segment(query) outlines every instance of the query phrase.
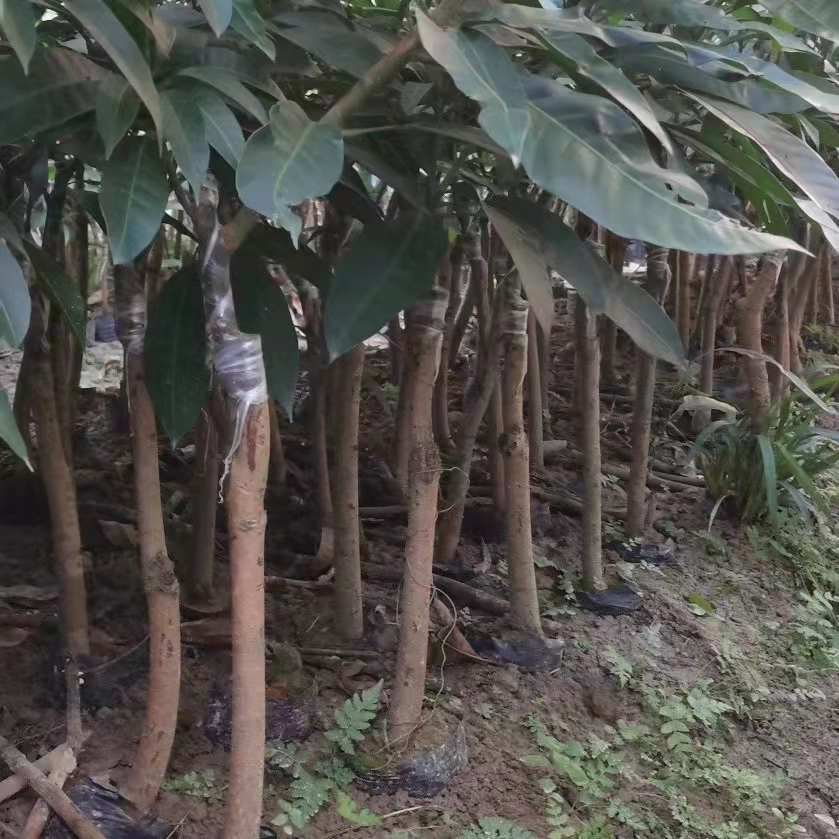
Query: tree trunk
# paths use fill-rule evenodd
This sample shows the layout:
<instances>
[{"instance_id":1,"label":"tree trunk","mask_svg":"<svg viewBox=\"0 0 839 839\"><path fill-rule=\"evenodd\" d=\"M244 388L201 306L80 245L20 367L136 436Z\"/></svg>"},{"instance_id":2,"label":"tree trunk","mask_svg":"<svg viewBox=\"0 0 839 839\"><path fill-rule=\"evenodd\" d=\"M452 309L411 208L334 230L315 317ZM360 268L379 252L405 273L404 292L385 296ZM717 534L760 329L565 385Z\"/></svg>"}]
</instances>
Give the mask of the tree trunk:
<instances>
[{"instance_id":1,"label":"tree trunk","mask_svg":"<svg viewBox=\"0 0 839 839\"><path fill-rule=\"evenodd\" d=\"M833 282L832 269L832 264L833 248L829 243L826 249L824 280L825 316L829 325L835 325L835 312Z\"/></svg>"},{"instance_id":2,"label":"tree trunk","mask_svg":"<svg viewBox=\"0 0 839 839\"><path fill-rule=\"evenodd\" d=\"M789 259L780 270L774 301L773 344L773 357L785 370L790 368L789 278L790 270ZM786 378L780 370L773 365L769 368L768 373L770 388L770 396L773 403L781 399L786 391Z\"/></svg>"},{"instance_id":3,"label":"tree trunk","mask_svg":"<svg viewBox=\"0 0 839 839\"><path fill-rule=\"evenodd\" d=\"M790 263L788 282L789 334L789 350L790 370L799 375L802 371L799 347L804 314L810 291L810 286L817 278L822 253L826 243L822 242L817 248L814 234L810 226L806 225L797 241L816 254L815 260L803 253L792 254L789 259Z\"/></svg>"},{"instance_id":4,"label":"tree trunk","mask_svg":"<svg viewBox=\"0 0 839 839\"><path fill-rule=\"evenodd\" d=\"M700 314L701 326L700 344L701 352L700 390L709 396L713 395L717 322L722 302L729 289L734 270L733 257L725 256L717 260L717 269L706 292L703 310ZM694 423L694 430L700 431L706 427L710 421L711 412L703 410L696 413Z\"/></svg>"},{"instance_id":5,"label":"tree trunk","mask_svg":"<svg viewBox=\"0 0 839 839\"><path fill-rule=\"evenodd\" d=\"M694 261L693 255L679 250L676 257L677 265L676 290L677 294L676 305L676 319L678 331L684 345L687 349L690 343L693 269Z\"/></svg>"},{"instance_id":6,"label":"tree trunk","mask_svg":"<svg viewBox=\"0 0 839 839\"><path fill-rule=\"evenodd\" d=\"M71 655L89 654L89 636L84 561L81 542L75 484L59 421L49 348L45 341L45 322L43 302L36 294L33 298L30 326L26 339L29 349L31 361L32 411L34 416L38 446L38 467L42 477L48 501L55 563L61 583L64 642Z\"/></svg>"},{"instance_id":7,"label":"tree trunk","mask_svg":"<svg viewBox=\"0 0 839 839\"><path fill-rule=\"evenodd\" d=\"M79 288L80 295L86 310L89 293L89 277L90 273L88 223L87 216L77 203L70 209L69 230L69 237L66 247L65 261L67 273ZM73 353L69 389L69 402L70 426L74 424L76 418L78 393L80 379L85 349L85 345L74 339L72 343ZM84 164L77 164L75 173L76 189L84 189Z\"/></svg>"},{"instance_id":8,"label":"tree trunk","mask_svg":"<svg viewBox=\"0 0 839 839\"><path fill-rule=\"evenodd\" d=\"M266 377L259 336L242 334L238 329L230 285L230 251L217 218L217 196L207 187L202 189L195 223L201 246L202 277L207 325L216 377L236 412L232 446L225 462L230 464L229 481L225 491L229 540L232 609L231 624L233 665L231 759L225 807L224 839L253 839L259 835L263 801L265 726L265 642L264 549L266 518L264 499L270 453L270 423Z\"/></svg>"},{"instance_id":9,"label":"tree trunk","mask_svg":"<svg viewBox=\"0 0 839 839\"><path fill-rule=\"evenodd\" d=\"M143 347L146 325L146 302L143 276L135 265L120 265L115 268L115 293L118 336L125 350L127 387L129 400L132 438L134 483L138 523L140 558L149 615L150 666L144 725L133 766L124 788L124 794L144 812L150 808L157 796L167 769L177 724L181 675L179 587L166 546L160 488L156 423L153 407L144 382ZM155 257L150 254L149 273L155 273Z\"/></svg>"},{"instance_id":10,"label":"tree trunk","mask_svg":"<svg viewBox=\"0 0 839 839\"><path fill-rule=\"evenodd\" d=\"M604 317L601 324L601 379L610 384L614 384L617 380L615 364L615 358L617 347L617 326L613 321ZM623 269L627 247L627 240L609 232L606 239L607 259L613 270L619 275L623 276Z\"/></svg>"},{"instance_id":11,"label":"tree trunk","mask_svg":"<svg viewBox=\"0 0 839 839\"><path fill-rule=\"evenodd\" d=\"M457 359L462 341L476 306L478 298L478 284L481 280L480 276L476 277L474 272L471 268L471 261L466 279L466 289L463 297L463 301L456 315L449 345L449 354L448 363L450 367L454 365Z\"/></svg>"},{"instance_id":12,"label":"tree trunk","mask_svg":"<svg viewBox=\"0 0 839 839\"><path fill-rule=\"evenodd\" d=\"M528 307L520 293L520 283L507 280L509 287L497 293L506 297L500 328L504 349L503 396L503 442L499 443L504 462L506 508L505 513L505 529L506 547L509 566L509 580L512 624L526 631L541 636L541 629L532 546L530 499L530 471L528 442L524 426L523 403L523 391L528 359ZM538 381L529 393L541 391Z\"/></svg>"},{"instance_id":13,"label":"tree trunk","mask_svg":"<svg viewBox=\"0 0 839 839\"><path fill-rule=\"evenodd\" d=\"M743 347L759 353L763 353L762 336L763 312L767 302L774 290L784 258L785 252L778 254L765 254L762 258L762 263L748 294L736 303L738 343ZM766 363L758 358L743 357L743 366L748 380L750 396L748 411L752 428L757 433L762 432L769 410L771 398Z\"/></svg>"},{"instance_id":14,"label":"tree trunk","mask_svg":"<svg viewBox=\"0 0 839 839\"><path fill-rule=\"evenodd\" d=\"M402 353L403 331L399 312L388 323L387 333L389 342L391 365L390 380L392 384L397 386L401 383L403 363Z\"/></svg>"},{"instance_id":15,"label":"tree trunk","mask_svg":"<svg viewBox=\"0 0 839 839\"><path fill-rule=\"evenodd\" d=\"M312 415L312 431L318 501L318 509L320 524L320 537L317 555L321 566L328 567L332 565L334 558L334 534L333 513L328 462L326 419L330 373L329 368L322 368L315 377L313 384L314 408Z\"/></svg>"},{"instance_id":16,"label":"tree trunk","mask_svg":"<svg viewBox=\"0 0 839 839\"><path fill-rule=\"evenodd\" d=\"M211 602L214 596L214 575L216 532L216 521L219 492L219 441L215 424L208 411L204 410L199 421L196 442L195 470L192 488L192 504L193 522L189 570L187 585L190 601L204 604Z\"/></svg>"},{"instance_id":17,"label":"tree trunk","mask_svg":"<svg viewBox=\"0 0 839 839\"><path fill-rule=\"evenodd\" d=\"M362 600L358 449L359 441L359 410L365 349L363 342L332 364L332 424L331 442L332 450L330 478L334 529L335 607L335 626L341 636L349 640L361 638L364 629Z\"/></svg>"},{"instance_id":18,"label":"tree trunk","mask_svg":"<svg viewBox=\"0 0 839 839\"><path fill-rule=\"evenodd\" d=\"M432 570L438 490L441 468L439 453L434 441L432 415L433 386L439 363L447 299L445 291L436 287L427 298L414 305L412 315L416 327L411 336L409 352L414 370L412 391L409 403L410 416L409 431L411 444L408 490L408 520L404 570L400 602L400 634L393 693L389 715L389 727L392 741L407 741L420 723L425 686L428 643L429 611L433 578Z\"/></svg>"},{"instance_id":19,"label":"tree trunk","mask_svg":"<svg viewBox=\"0 0 839 839\"><path fill-rule=\"evenodd\" d=\"M544 428L540 355L538 335L541 329L531 308L528 313L527 326L527 374L528 396L528 423L529 457L530 467L536 471L544 471Z\"/></svg>"},{"instance_id":20,"label":"tree trunk","mask_svg":"<svg viewBox=\"0 0 839 839\"><path fill-rule=\"evenodd\" d=\"M275 488L284 487L287 479L287 464L284 451L279 412L279 407L272 399L269 406L271 442L270 444L271 450L269 467L272 482Z\"/></svg>"},{"instance_id":21,"label":"tree trunk","mask_svg":"<svg viewBox=\"0 0 839 839\"><path fill-rule=\"evenodd\" d=\"M416 326L412 319L413 308L405 312L405 325L402 335L402 361L399 391L391 450L391 461L393 474L403 495L407 492L411 442L408 436L411 411L410 401L415 388L414 376L416 372L414 366L415 360L408 348L416 339L415 332Z\"/></svg>"},{"instance_id":22,"label":"tree trunk","mask_svg":"<svg viewBox=\"0 0 839 839\"><path fill-rule=\"evenodd\" d=\"M599 347L596 317L590 313L581 298L577 295L575 309L576 363L579 390L577 403L580 411L581 450L583 455L582 476L583 487L582 548L583 585L588 592L604 588L601 551L601 477L599 378L600 374Z\"/></svg>"}]
</instances>

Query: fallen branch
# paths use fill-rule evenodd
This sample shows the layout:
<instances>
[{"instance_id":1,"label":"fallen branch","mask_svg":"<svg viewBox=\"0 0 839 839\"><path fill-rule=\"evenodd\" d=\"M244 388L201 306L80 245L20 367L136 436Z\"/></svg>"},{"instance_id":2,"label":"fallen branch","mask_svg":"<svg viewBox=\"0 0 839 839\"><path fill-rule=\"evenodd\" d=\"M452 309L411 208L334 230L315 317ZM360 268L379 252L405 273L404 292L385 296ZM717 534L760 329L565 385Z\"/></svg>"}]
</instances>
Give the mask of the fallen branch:
<instances>
[{"instance_id":1,"label":"fallen branch","mask_svg":"<svg viewBox=\"0 0 839 839\"><path fill-rule=\"evenodd\" d=\"M0 610L0 625L4 626L23 627L37 627L57 623L57 617L54 613L36 612L30 612L10 610Z\"/></svg>"},{"instance_id":2,"label":"fallen branch","mask_svg":"<svg viewBox=\"0 0 839 839\"><path fill-rule=\"evenodd\" d=\"M683 490L706 487L703 478L671 474L666 476L649 471L646 483L652 488L666 488L678 490ZM602 474L628 479L630 471L628 467L616 464L602 463L601 468ZM580 462L582 458L582 453L572 450L566 450L565 455L574 462ZM549 453L546 449L545 455L546 459L556 459L562 454L561 450Z\"/></svg>"},{"instance_id":3,"label":"fallen branch","mask_svg":"<svg viewBox=\"0 0 839 839\"><path fill-rule=\"evenodd\" d=\"M50 808L44 800L38 800L31 810L21 835L21 839L39 839L50 817ZM77 763L72 749L68 746L62 753L57 763L49 773L48 779L57 789L61 790L70 774L75 770Z\"/></svg>"},{"instance_id":4,"label":"fallen branch","mask_svg":"<svg viewBox=\"0 0 839 839\"><path fill-rule=\"evenodd\" d=\"M58 788L16 748L4 737L0 735L0 756L13 772L23 777L29 785L50 807L64 822L67 827L80 839L106 839L103 835L90 821L62 790Z\"/></svg>"},{"instance_id":5,"label":"fallen branch","mask_svg":"<svg viewBox=\"0 0 839 839\"><path fill-rule=\"evenodd\" d=\"M0 804L22 791L28 786L27 781L20 775L14 774L0 782ZM60 762L62 754L67 747L65 744L58 746L32 763L33 766L42 772L47 773L51 772L56 765Z\"/></svg>"},{"instance_id":6,"label":"fallen branch","mask_svg":"<svg viewBox=\"0 0 839 839\"><path fill-rule=\"evenodd\" d=\"M401 515L407 515L407 505L386 505L388 506L368 507L359 507L359 514L361 518L369 519L397 517ZM488 506L492 503L490 499L482 497L471 497L466 499L466 507L479 506Z\"/></svg>"},{"instance_id":7,"label":"fallen branch","mask_svg":"<svg viewBox=\"0 0 839 839\"><path fill-rule=\"evenodd\" d=\"M562 492L532 485L530 489L531 495L544 501L566 513L581 515L583 508L582 502L576 498ZM604 506L601 514L623 521L627 513L623 508L609 507Z\"/></svg>"}]
</instances>

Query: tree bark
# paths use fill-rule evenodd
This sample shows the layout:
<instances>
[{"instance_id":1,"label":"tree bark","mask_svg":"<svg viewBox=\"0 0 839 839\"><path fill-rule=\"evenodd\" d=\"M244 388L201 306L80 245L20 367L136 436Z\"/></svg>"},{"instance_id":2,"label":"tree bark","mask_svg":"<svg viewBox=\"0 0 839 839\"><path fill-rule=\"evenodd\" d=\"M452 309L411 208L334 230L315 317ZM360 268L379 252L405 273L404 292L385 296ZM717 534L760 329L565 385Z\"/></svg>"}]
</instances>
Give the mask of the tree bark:
<instances>
[{"instance_id":1,"label":"tree bark","mask_svg":"<svg viewBox=\"0 0 839 839\"><path fill-rule=\"evenodd\" d=\"M279 412L279 407L272 399L269 406L271 442L271 449L269 469L273 485L278 488L286 485L287 475L287 464L284 451Z\"/></svg>"},{"instance_id":2,"label":"tree bark","mask_svg":"<svg viewBox=\"0 0 839 839\"><path fill-rule=\"evenodd\" d=\"M312 413L312 431L320 527L320 537L317 555L320 565L327 567L332 565L334 558L334 527L328 456L326 421L326 414L329 392L330 368L322 368L317 374L313 383L314 409Z\"/></svg>"},{"instance_id":3,"label":"tree bark","mask_svg":"<svg viewBox=\"0 0 839 839\"><path fill-rule=\"evenodd\" d=\"M450 455L454 453L455 447L451 432L449 420L448 377L450 363L450 349L454 335L455 322L462 297L462 276L464 260L464 249L462 241L458 239L451 251L449 261L448 284L449 298L445 318L445 326L441 354L441 360L434 389L433 417L436 441L441 451Z\"/></svg>"},{"instance_id":4,"label":"tree bark","mask_svg":"<svg viewBox=\"0 0 839 839\"><path fill-rule=\"evenodd\" d=\"M617 347L617 326L613 321L604 317L601 324L601 379L610 384L614 384L617 380L615 364L615 358ZM617 274L622 276L627 247L627 240L608 231L606 238L607 259L611 267Z\"/></svg>"},{"instance_id":5,"label":"tree bark","mask_svg":"<svg viewBox=\"0 0 839 839\"><path fill-rule=\"evenodd\" d=\"M195 470L192 487L192 506L193 522L189 569L187 585L190 600L199 603L210 603L214 596L214 580L216 525L219 491L219 440L214 421L207 410L203 410L199 420L196 441L196 451Z\"/></svg>"},{"instance_id":6,"label":"tree bark","mask_svg":"<svg viewBox=\"0 0 839 839\"><path fill-rule=\"evenodd\" d=\"M803 253L795 253L789 257L790 262L788 282L789 332L789 352L790 368L793 373L800 374L802 370L799 348L801 332L806 305L809 298L810 284L816 281L823 250L825 246L824 241L817 248L810 225L806 225L797 241L816 254L815 260Z\"/></svg>"},{"instance_id":7,"label":"tree bark","mask_svg":"<svg viewBox=\"0 0 839 839\"><path fill-rule=\"evenodd\" d=\"M499 444L504 461L505 489L505 535L509 569L509 580L512 624L526 631L541 636L541 629L532 546L530 499L530 471L528 442L524 426L523 393L528 356L528 306L521 297L519 281L508 280L508 288L497 293L506 297L500 328L504 349L503 396L503 435ZM539 391L539 384L529 392Z\"/></svg>"},{"instance_id":8,"label":"tree bark","mask_svg":"<svg viewBox=\"0 0 839 839\"><path fill-rule=\"evenodd\" d=\"M387 333L389 342L391 363L390 380L393 385L400 385L402 376L403 364L402 352L403 332L399 312L388 323Z\"/></svg>"},{"instance_id":9,"label":"tree bark","mask_svg":"<svg viewBox=\"0 0 839 839\"><path fill-rule=\"evenodd\" d=\"M363 617L361 571L361 548L359 512L359 475L358 456L359 434L359 411L365 348L363 342L333 363L331 375L334 383L331 394L333 404L331 441L332 449L330 482L331 486L334 534L335 602L335 626L341 636L349 640L360 638L364 632Z\"/></svg>"},{"instance_id":10,"label":"tree bark","mask_svg":"<svg viewBox=\"0 0 839 839\"><path fill-rule=\"evenodd\" d=\"M773 347L773 358L785 369L790 369L790 348L789 291L790 267L788 259L780 272L774 298ZM768 370L770 389L770 398L773 403L782 398L786 390L787 379L780 370L773 366Z\"/></svg>"},{"instance_id":11,"label":"tree bark","mask_svg":"<svg viewBox=\"0 0 839 839\"><path fill-rule=\"evenodd\" d=\"M181 675L179 587L166 545L160 489L156 423L153 407L145 385L143 365L143 345L146 323L146 301L143 277L135 265L120 265L115 268L115 293L118 336L125 350L126 370L132 437L134 484L138 523L140 558L149 616L150 665L144 725L133 765L122 792L144 812L150 808L157 796L167 769L177 724Z\"/></svg>"},{"instance_id":12,"label":"tree bark","mask_svg":"<svg viewBox=\"0 0 839 839\"><path fill-rule=\"evenodd\" d=\"M407 499L409 508L404 570L400 603L400 634L393 693L389 717L389 728L392 741L408 741L420 722L425 685L428 642L429 611L432 588L432 571L438 488L441 471L440 457L434 440L432 414L433 385L439 363L447 299L446 291L435 287L427 298L414 305L412 315L414 325L409 352L414 370L410 409L409 433L411 444Z\"/></svg>"},{"instance_id":13,"label":"tree bark","mask_svg":"<svg viewBox=\"0 0 839 839\"><path fill-rule=\"evenodd\" d=\"M680 250L676 255L677 266L676 289L677 293L676 308L676 319L678 332L686 349L689 345L691 330L691 316L693 271L694 259L692 254Z\"/></svg>"},{"instance_id":14,"label":"tree bark","mask_svg":"<svg viewBox=\"0 0 839 839\"><path fill-rule=\"evenodd\" d=\"M543 389L541 379L540 351L538 335L541 329L531 308L528 313L527 332L527 373L528 395L528 430L530 467L538 472L544 470L544 444Z\"/></svg>"},{"instance_id":15,"label":"tree bark","mask_svg":"<svg viewBox=\"0 0 839 839\"><path fill-rule=\"evenodd\" d=\"M832 271L832 264L833 248L829 243L826 249L824 276L823 274L824 286L825 316L829 325L835 325L835 312L834 295Z\"/></svg>"}]
</instances>

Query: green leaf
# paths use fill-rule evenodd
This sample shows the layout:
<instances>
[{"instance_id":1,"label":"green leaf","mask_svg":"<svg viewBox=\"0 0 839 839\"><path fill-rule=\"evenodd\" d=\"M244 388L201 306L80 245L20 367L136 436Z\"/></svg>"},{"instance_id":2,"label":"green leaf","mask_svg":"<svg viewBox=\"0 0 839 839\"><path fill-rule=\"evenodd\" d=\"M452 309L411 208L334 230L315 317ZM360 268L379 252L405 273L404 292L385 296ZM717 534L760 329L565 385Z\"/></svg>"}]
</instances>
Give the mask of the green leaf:
<instances>
[{"instance_id":1,"label":"green leaf","mask_svg":"<svg viewBox=\"0 0 839 839\"><path fill-rule=\"evenodd\" d=\"M0 28L20 61L24 71L27 71L37 43L35 25L35 18L30 0L0 0Z\"/></svg>"},{"instance_id":2,"label":"green leaf","mask_svg":"<svg viewBox=\"0 0 839 839\"><path fill-rule=\"evenodd\" d=\"M27 449L15 419L6 389L0 388L0 437L19 458L32 470L32 466L28 457Z\"/></svg>"},{"instance_id":3,"label":"green leaf","mask_svg":"<svg viewBox=\"0 0 839 839\"><path fill-rule=\"evenodd\" d=\"M268 121L268 115L264 107L257 97L226 69L209 66L191 66L179 71L179 75L196 79L214 88L229 98L245 111L255 117L262 125Z\"/></svg>"},{"instance_id":4,"label":"green leaf","mask_svg":"<svg viewBox=\"0 0 839 839\"><path fill-rule=\"evenodd\" d=\"M0 241L0 338L12 347L18 347L22 342L29 327L31 303L28 287L20 266L4 243Z\"/></svg>"},{"instance_id":5,"label":"green leaf","mask_svg":"<svg viewBox=\"0 0 839 839\"><path fill-rule=\"evenodd\" d=\"M207 141L225 160L233 169L237 169L245 143L241 128L236 117L221 97L206 89L193 91L196 104L202 114Z\"/></svg>"},{"instance_id":6,"label":"green leaf","mask_svg":"<svg viewBox=\"0 0 839 839\"><path fill-rule=\"evenodd\" d=\"M98 91L96 103L96 125L105 147L105 158L109 158L114 149L125 135L136 119L140 105L140 100L130 83L120 76L112 75L101 81Z\"/></svg>"},{"instance_id":7,"label":"green leaf","mask_svg":"<svg viewBox=\"0 0 839 839\"><path fill-rule=\"evenodd\" d=\"M788 450L786 446L779 442L776 442L777 449L783 461L798 484L807 494L812 502L825 514L829 514L830 506L816 485L812 478L804 468L794 454Z\"/></svg>"},{"instance_id":8,"label":"green leaf","mask_svg":"<svg viewBox=\"0 0 839 839\"><path fill-rule=\"evenodd\" d=\"M163 109L165 137L170 144L178 165L197 196L206 178L210 157L209 146L207 142L203 114L194 95L189 91L181 89L171 89L162 92L161 103Z\"/></svg>"},{"instance_id":9,"label":"green leaf","mask_svg":"<svg viewBox=\"0 0 839 839\"><path fill-rule=\"evenodd\" d=\"M368 827L377 826L382 823L382 819L367 808L363 808L359 809L357 804L342 790L337 790L337 811L340 816L355 825L362 827Z\"/></svg>"},{"instance_id":10,"label":"green leaf","mask_svg":"<svg viewBox=\"0 0 839 839\"><path fill-rule=\"evenodd\" d=\"M264 260L240 249L231 258L231 279L235 308L239 326L244 332L260 335L269 393L291 417L299 364L299 352L296 332L285 295L279 285L269 274Z\"/></svg>"},{"instance_id":11,"label":"green leaf","mask_svg":"<svg viewBox=\"0 0 839 839\"><path fill-rule=\"evenodd\" d=\"M95 109L99 80L109 74L92 61L74 51L58 48L40 50L33 56L27 76L15 56L0 57L0 144L11 144L25 137L35 137L42 131L62 124L86 112Z\"/></svg>"},{"instance_id":12,"label":"green leaf","mask_svg":"<svg viewBox=\"0 0 839 839\"><path fill-rule=\"evenodd\" d=\"M230 24L232 15L232 0L199 0L199 4L211 28L217 36L221 36Z\"/></svg>"},{"instance_id":13,"label":"green leaf","mask_svg":"<svg viewBox=\"0 0 839 839\"><path fill-rule=\"evenodd\" d=\"M761 0L761 4L774 15L777 15L796 28L822 37L834 42L839 41L839 6L832 0Z\"/></svg>"},{"instance_id":14,"label":"green leaf","mask_svg":"<svg viewBox=\"0 0 839 839\"><path fill-rule=\"evenodd\" d=\"M242 247L252 249L259 256L281 264L293 276L299 276L314 284L323 294L331 279L331 271L321 258L308 247L297 248L286 230L260 223L252 231Z\"/></svg>"},{"instance_id":15,"label":"green leaf","mask_svg":"<svg viewBox=\"0 0 839 839\"><path fill-rule=\"evenodd\" d=\"M48 293L50 297L61 309L67 318L73 332L82 347L86 345L86 307L77 285L54 259L42 249L25 240L23 244L32 266L36 280Z\"/></svg>"},{"instance_id":16,"label":"green leaf","mask_svg":"<svg viewBox=\"0 0 839 839\"><path fill-rule=\"evenodd\" d=\"M744 253L787 248L802 249L789 240L739 227L717 212L678 202L679 188L694 194L700 188L680 172L661 168L652 157L641 129L622 109L602 97L576 93L551 80L529 76L513 65L506 53L481 34L439 28L420 12L417 25L425 48L449 72L460 89L483 104L480 121L487 133L507 150L514 162L520 161L533 181L620 236L700 253Z\"/></svg>"},{"instance_id":17,"label":"green leaf","mask_svg":"<svg viewBox=\"0 0 839 839\"><path fill-rule=\"evenodd\" d=\"M149 137L129 137L121 142L103 169L100 196L100 203L106 223L114 264L124 264L130 262L150 243L159 229L169 196L169 184L155 144Z\"/></svg>"},{"instance_id":18,"label":"green leaf","mask_svg":"<svg viewBox=\"0 0 839 839\"><path fill-rule=\"evenodd\" d=\"M144 347L144 364L147 388L163 430L172 442L179 439L193 427L206 400L210 382L210 373L206 361L206 344L203 299L199 280L193 266L177 271L165 284L150 312Z\"/></svg>"},{"instance_id":19,"label":"green leaf","mask_svg":"<svg viewBox=\"0 0 839 839\"><path fill-rule=\"evenodd\" d=\"M145 105L155 124L159 129L163 123L161 107L158 95L151 72L137 44L104 0L66 0L64 7L81 22L91 35L102 47L132 85Z\"/></svg>"},{"instance_id":20,"label":"green leaf","mask_svg":"<svg viewBox=\"0 0 839 839\"><path fill-rule=\"evenodd\" d=\"M814 201L801 198L794 198L797 205L808 218L815 222L821 227L822 233L835 250L839 251L839 223L830 215L826 212Z\"/></svg>"},{"instance_id":21,"label":"green leaf","mask_svg":"<svg viewBox=\"0 0 839 839\"><path fill-rule=\"evenodd\" d=\"M686 599L692 612L699 615L713 615L716 611L712 603L698 594L690 594Z\"/></svg>"},{"instance_id":22,"label":"green leaf","mask_svg":"<svg viewBox=\"0 0 839 839\"><path fill-rule=\"evenodd\" d=\"M275 45L266 32L266 24L256 7L254 0L233 0L233 9L231 23L233 29L264 52L270 60L274 60L276 56Z\"/></svg>"},{"instance_id":23,"label":"green leaf","mask_svg":"<svg viewBox=\"0 0 839 839\"><path fill-rule=\"evenodd\" d=\"M331 361L340 356L375 333L395 314L405 309L424 291L430 288L448 244L446 232L440 223L426 215L404 215L393 221L366 227L354 240L348 253L339 259L326 301L324 315L324 332Z\"/></svg>"},{"instance_id":24,"label":"green leaf","mask_svg":"<svg viewBox=\"0 0 839 839\"><path fill-rule=\"evenodd\" d=\"M600 0L597 7L614 10L633 15L637 19L649 24L659 25L666 24L719 29L735 28L736 21L728 17L721 11L698 0Z\"/></svg>"},{"instance_id":25,"label":"green leaf","mask_svg":"<svg viewBox=\"0 0 839 839\"><path fill-rule=\"evenodd\" d=\"M78 207L86 213L90 219L96 222L103 232L107 233L107 227L103 213L100 205L99 194L90 190L84 190L70 189L68 194Z\"/></svg>"},{"instance_id":26,"label":"green leaf","mask_svg":"<svg viewBox=\"0 0 839 839\"><path fill-rule=\"evenodd\" d=\"M674 324L652 297L640 287L618 274L557 217L535 203L516 198L496 197L484 204L488 216L513 258L537 317L543 325L553 303L549 271L553 269L578 291L592 312L603 313L624 330L640 348L649 354L678 366L684 366L684 349Z\"/></svg>"},{"instance_id":27,"label":"green leaf","mask_svg":"<svg viewBox=\"0 0 839 839\"><path fill-rule=\"evenodd\" d=\"M340 132L334 127L323 122L312 122L298 104L286 100L273 106L270 113L270 124L251 135L242 154L236 177L237 190L244 204L270 218L274 219L291 233L293 240L297 241L302 223L289 207L307 199L327 193L340 178L343 166L343 142Z\"/></svg>"},{"instance_id":28,"label":"green leaf","mask_svg":"<svg viewBox=\"0 0 839 839\"><path fill-rule=\"evenodd\" d=\"M772 525L777 528L778 518L777 475L775 457L771 442L766 436L761 434L757 438L763 464L764 476L766 491L767 508Z\"/></svg>"},{"instance_id":29,"label":"green leaf","mask_svg":"<svg viewBox=\"0 0 839 839\"><path fill-rule=\"evenodd\" d=\"M839 179L823 159L811 147L773 120L732 104L691 94L694 99L713 115L737 131L747 136L761 147L779 170L789 178L826 211L834 215L839 214Z\"/></svg>"},{"instance_id":30,"label":"green leaf","mask_svg":"<svg viewBox=\"0 0 839 839\"><path fill-rule=\"evenodd\" d=\"M530 767L546 767L550 766L550 761L544 756L540 754L532 754L521 758L521 762Z\"/></svg>"}]
</instances>

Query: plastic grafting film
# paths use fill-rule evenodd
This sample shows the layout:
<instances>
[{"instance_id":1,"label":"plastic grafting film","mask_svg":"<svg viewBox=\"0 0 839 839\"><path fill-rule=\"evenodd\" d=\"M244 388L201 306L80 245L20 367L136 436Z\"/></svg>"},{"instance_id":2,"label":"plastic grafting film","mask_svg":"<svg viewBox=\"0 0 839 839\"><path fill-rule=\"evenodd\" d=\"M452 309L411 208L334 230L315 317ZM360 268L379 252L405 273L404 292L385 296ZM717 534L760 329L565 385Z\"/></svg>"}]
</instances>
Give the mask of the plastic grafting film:
<instances>
[{"instance_id":1,"label":"plastic grafting film","mask_svg":"<svg viewBox=\"0 0 839 839\"><path fill-rule=\"evenodd\" d=\"M116 333L126 352L130 354L142 354L146 327L147 312L145 292L142 284L136 275L124 277L124 282L117 282L115 290L116 328Z\"/></svg>"}]
</instances>

